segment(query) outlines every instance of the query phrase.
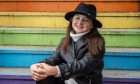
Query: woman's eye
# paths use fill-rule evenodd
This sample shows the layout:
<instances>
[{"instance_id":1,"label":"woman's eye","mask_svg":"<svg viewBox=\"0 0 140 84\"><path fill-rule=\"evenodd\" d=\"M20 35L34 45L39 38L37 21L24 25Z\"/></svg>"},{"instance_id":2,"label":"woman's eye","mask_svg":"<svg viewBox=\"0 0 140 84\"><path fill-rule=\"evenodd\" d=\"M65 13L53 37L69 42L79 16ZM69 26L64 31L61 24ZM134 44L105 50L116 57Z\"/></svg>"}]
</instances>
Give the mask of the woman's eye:
<instances>
[{"instance_id":1,"label":"woman's eye","mask_svg":"<svg viewBox=\"0 0 140 84\"><path fill-rule=\"evenodd\" d=\"M85 22L86 22L90 21L87 19L82 20Z\"/></svg>"},{"instance_id":2,"label":"woman's eye","mask_svg":"<svg viewBox=\"0 0 140 84\"><path fill-rule=\"evenodd\" d=\"M81 18L77 17L75 18L78 20Z\"/></svg>"},{"instance_id":3,"label":"woman's eye","mask_svg":"<svg viewBox=\"0 0 140 84\"><path fill-rule=\"evenodd\" d=\"M90 20L87 18L85 18L84 21L88 22Z\"/></svg>"}]
</instances>

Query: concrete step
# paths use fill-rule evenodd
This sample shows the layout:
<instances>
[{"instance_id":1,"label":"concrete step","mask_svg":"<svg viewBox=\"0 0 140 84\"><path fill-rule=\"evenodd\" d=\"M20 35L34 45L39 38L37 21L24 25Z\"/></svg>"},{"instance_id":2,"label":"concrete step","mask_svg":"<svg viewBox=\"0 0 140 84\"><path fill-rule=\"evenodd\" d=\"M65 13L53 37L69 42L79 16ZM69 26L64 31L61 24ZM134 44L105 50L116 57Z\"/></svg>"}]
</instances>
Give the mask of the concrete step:
<instances>
[{"instance_id":1,"label":"concrete step","mask_svg":"<svg viewBox=\"0 0 140 84\"><path fill-rule=\"evenodd\" d=\"M0 50L37 50L44 51L42 50L49 51L55 51L55 50L57 46L13 46L15 45L11 46L9 46L3 45L5 46L0 45ZM106 52L140 52L140 48L127 48L113 47L115 48L110 47L106 47Z\"/></svg>"},{"instance_id":2,"label":"concrete step","mask_svg":"<svg viewBox=\"0 0 140 84\"><path fill-rule=\"evenodd\" d=\"M140 71L138 70L103 70L103 77L106 78L140 78ZM0 75L30 75L30 71L29 68L22 68L8 67L0 67Z\"/></svg>"}]
</instances>

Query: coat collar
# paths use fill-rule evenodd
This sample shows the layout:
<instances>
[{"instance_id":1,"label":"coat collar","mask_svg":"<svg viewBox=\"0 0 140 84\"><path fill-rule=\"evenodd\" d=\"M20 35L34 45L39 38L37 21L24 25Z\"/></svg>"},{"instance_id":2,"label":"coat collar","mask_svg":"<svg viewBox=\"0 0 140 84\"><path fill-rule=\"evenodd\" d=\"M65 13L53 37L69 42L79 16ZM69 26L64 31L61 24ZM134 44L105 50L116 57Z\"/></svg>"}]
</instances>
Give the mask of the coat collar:
<instances>
[{"instance_id":1,"label":"coat collar","mask_svg":"<svg viewBox=\"0 0 140 84\"><path fill-rule=\"evenodd\" d=\"M83 33L77 34L75 34L72 30L70 33L70 37L74 40L72 41L76 42L82 37L86 34L90 32L90 30L88 31Z\"/></svg>"},{"instance_id":2,"label":"coat collar","mask_svg":"<svg viewBox=\"0 0 140 84\"><path fill-rule=\"evenodd\" d=\"M79 51L81 48L86 46L87 42L88 34L90 33L88 33L86 34L79 39L78 41L74 42L71 37L71 41L68 48L69 48L69 49L72 53L75 59L75 56L77 59L77 56L79 52Z\"/></svg>"}]
</instances>

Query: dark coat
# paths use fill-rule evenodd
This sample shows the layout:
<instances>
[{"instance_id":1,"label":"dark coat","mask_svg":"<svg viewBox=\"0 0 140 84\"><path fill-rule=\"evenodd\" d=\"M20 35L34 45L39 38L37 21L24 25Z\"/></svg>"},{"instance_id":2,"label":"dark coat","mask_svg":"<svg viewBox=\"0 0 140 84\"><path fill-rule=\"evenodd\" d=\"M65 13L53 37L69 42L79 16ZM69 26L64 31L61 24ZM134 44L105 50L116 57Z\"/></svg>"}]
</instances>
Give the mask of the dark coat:
<instances>
[{"instance_id":1,"label":"dark coat","mask_svg":"<svg viewBox=\"0 0 140 84\"><path fill-rule=\"evenodd\" d=\"M101 84L102 82L102 71L104 64L103 59L105 50L101 51L100 52L99 56L95 56L89 52L86 45L87 45L87 37L85 36L83 37L76 42L75 42L72 40L68 46L67 51L64 55L61 51L61 48L59 47L57 48L55 53L54 54L54 55L49 58L48 58L41 62L44 62L51 65L57 65L59 68L60 69L62 78L66 79L70 78L74 78L79 84ZM60 41L63 42L63 41L64 40Z\"/></svg>"}]
</instances>

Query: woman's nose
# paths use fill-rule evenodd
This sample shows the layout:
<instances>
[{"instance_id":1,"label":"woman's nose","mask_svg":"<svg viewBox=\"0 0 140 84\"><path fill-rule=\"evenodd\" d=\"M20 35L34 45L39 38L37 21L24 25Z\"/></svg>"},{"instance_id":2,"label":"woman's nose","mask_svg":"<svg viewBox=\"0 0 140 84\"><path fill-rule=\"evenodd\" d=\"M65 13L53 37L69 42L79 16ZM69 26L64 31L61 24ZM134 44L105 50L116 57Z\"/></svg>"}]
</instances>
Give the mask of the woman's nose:
<instances>
[{"instance_id":1,"label":"woman's nose","mask_svg":"<svg viewBox=\"0 0 140 84\"><path fill-rule=\"evenodd\" d=\"M83 19L81 19L77 22L80 24L82 24L83 23Z\"/></svg>"}]
</instances>

